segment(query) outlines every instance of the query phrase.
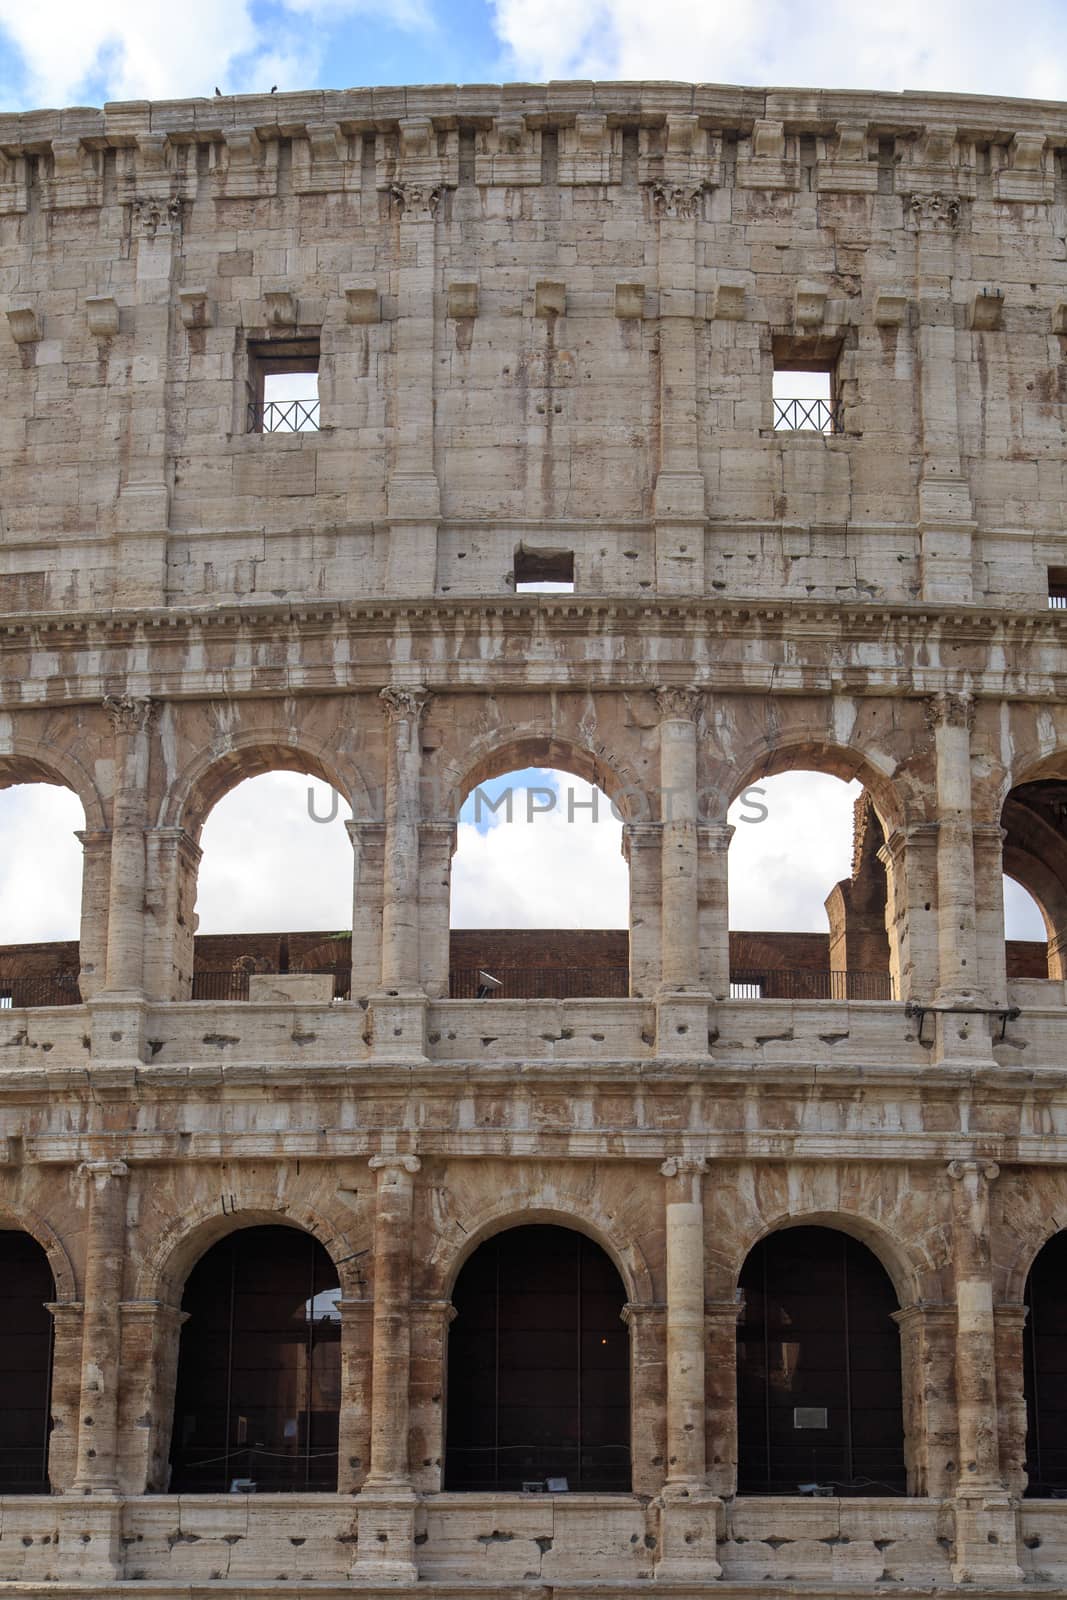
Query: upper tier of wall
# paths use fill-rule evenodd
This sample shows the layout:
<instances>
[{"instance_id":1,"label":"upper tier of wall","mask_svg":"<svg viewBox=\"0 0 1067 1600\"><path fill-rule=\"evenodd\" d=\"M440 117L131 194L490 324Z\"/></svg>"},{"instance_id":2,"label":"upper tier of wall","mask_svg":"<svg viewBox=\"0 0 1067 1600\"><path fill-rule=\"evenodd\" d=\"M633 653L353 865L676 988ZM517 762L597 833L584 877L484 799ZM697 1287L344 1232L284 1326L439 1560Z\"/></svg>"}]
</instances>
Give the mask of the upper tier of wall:
<instances>
[{"instance_id":1,"label":"upper tier of wall","mask_svg":"<svg viewBox=\"0 0 1067 1600\"><path fill-rule=\"evenodd\" d=\"M0 117L0 470L0 610L101 609L270 597L491 596L509 592L517 549L572 551L579 594L692 594L1045 607L1049 569L1067 565L1062 509L1067 487L1067 105L961 97L735 89L716 86L560 84L366 90L113 106ZM249 432L250 342L320 341L321 432L282 436ZM774 431L773 364L809 358L836 363L839 433Z\"/></svg>"}]
</instances>

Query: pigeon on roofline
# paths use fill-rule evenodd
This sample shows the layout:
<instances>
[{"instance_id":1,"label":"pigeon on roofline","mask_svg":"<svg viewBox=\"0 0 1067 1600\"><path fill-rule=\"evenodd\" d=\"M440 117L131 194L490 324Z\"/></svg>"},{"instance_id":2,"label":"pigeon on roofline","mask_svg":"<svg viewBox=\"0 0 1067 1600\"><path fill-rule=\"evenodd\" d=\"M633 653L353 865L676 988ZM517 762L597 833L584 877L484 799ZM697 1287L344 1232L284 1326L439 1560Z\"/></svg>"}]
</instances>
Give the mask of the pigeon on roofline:
<instances>
[{"instance_id":1,"label":"pigeon on roofline","mask_svg":"<svg viewBox=\"0 0 1067 1600\"><path fill-rule=\"evenodd\" d=\"M222 97L222 91L217 85L215 88L215 97Z\"/></svg>"}]
</instances>

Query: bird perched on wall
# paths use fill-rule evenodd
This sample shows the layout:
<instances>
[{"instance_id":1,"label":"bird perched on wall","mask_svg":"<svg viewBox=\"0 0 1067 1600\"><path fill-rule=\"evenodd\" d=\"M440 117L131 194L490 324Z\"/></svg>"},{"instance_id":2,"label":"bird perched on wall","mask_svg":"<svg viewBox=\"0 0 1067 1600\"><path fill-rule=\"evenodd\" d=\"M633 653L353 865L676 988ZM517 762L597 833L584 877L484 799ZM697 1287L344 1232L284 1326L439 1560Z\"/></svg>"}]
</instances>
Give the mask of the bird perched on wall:
<instances>
[{"instance_id":1,"label":"bird perched on wall","mask_svg":"<svg viewBox=\"0 0 1067 1600\"><path fill-rule=\"evenodd\" d=\"M271 88L270 92L272 95L277 92L278 86L274 84Z\"/></svg>"},{"instance_id":2,"label":"bird perched on wall","mask_svg":"<svg viewBox=\"0 0 1067 1600\"><path fill-rule=\"evenodd\" d=\"M215 88L215 97L222 97L222 91L217 85Z\"/></svg>"}]
</instances>

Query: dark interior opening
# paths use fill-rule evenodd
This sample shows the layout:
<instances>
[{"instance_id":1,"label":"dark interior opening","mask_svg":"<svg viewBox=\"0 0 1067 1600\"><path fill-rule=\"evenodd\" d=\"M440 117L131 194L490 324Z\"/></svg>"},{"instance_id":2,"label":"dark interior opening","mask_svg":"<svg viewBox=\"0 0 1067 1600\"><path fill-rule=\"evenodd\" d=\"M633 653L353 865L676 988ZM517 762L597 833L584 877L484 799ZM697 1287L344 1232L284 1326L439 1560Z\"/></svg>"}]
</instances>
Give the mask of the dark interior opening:
<instances>
[{"instance_id":1,"label":"dark interior opening","mask_svg":"<svg viewBox=\"0 0 1067 1600\"><path fill-rule=\"evenodd\" d=\"M1050 567L1047 574L1048 578L1048 595L1050 608L1057 609L1067 608L1067 568L1055 567Z\"/></svg>"},{"instance_id":2,"label":"dark interior opening","mask_svg":"<svg viewBox=\"0 0 1067 1600\"><path fill-rule=\"evenodd\" d=\"M55 1299L54 1279L45 1252L30 1235L15 1230L0 1232L0 1494L49 1494L48 1466L53 1338L53 1321L46 1305Z\"/></svg>"},{"instance_id":3,"label":"dark interior opening","mask_svg":"<svg viewBox=\"0 0 1067 1600\"><path fill-rule=\"evenodd\" d=\"M543 551L531 550L520 547L515 553L514 564L514 576L516 591L549 584L569 586L573 590L574 580L574 551Z\"/></svg>"},{"instance_id":4,"label":"dark interior opening","mask_svg":"<svg viewBox=\"0 0 1067 1600\"><path fill-rule=\"evenodd\" d=\"M324 1247L309 1234L285 1227L265 1226L239 1230L210 1249L190 1273L181 1304L188 1317L181 1334L171 1461L171 1492L226 1493L237 1479L250 1480L259 1492L336 1491L340 1393L340 1321L337 1273Z\"/></svg>"},{"instance_id":5,"label":"dark interior opening","mask_svg":"<svg viewBox=\"0 0 1067 1600\"><path fill-rule=\"evenodd\" d=\"M891 1280L872 1252L846 1234L818 1227L797 1227L773 1233L752 1250L739 1277L745 1308L738 1332L739 1493L794 1495L804 1486L817 1485L838 1495L906 1494L900 1342L893 1314L899 1308Z\"/></svg>"},{"instance_id":6,"label":"dark interior opening","mask_svg":"<svg viewBox=\"0 0 1067 1600\"><path fill-rule=\"evenodd\" d=\"M1038 1254L1028 1276L1023 1300L1028 1308L1024 1346L1024 1381L1027 1415L1026 1469L1028 1476L1027 1497L1067 1498L1067 1233L1062 1232L1053 1237Z\"/></svg>"},{"instance_id":7,"label":"dark interior opening","mask_svg":"<svg viewBox=\"0 0 1067 1600\"><path fill-rule=\"evenodd\" d=\"M474 1491L516 1491L562 1479L570 1491L628 1492L631 1486L629 1336L621 1315L627 1296L616 1269L603 1250L577 1231L546 1225L524 1225L497 1235L476 1250L460 1273L452 1299L457 1313L449 1334L446 1489Z\"/></svg>"}]
</instances>

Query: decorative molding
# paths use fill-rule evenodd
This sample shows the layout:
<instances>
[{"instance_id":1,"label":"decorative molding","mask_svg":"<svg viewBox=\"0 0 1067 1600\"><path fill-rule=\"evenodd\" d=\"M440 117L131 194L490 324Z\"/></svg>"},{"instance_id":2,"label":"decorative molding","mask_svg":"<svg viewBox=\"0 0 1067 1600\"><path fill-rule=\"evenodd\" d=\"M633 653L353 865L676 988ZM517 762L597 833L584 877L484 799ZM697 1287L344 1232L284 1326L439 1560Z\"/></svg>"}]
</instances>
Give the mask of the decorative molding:
<instances>
[{"instance_id":1,"label":"decorative molding","mask_svg":"<svg viewBox=\"0 0 1067 1600\"><path fill-rule=\"evenodd\" d=\"M421 1170L422 1163L418 1156L410 1154L401 1155L380 1153L369 1158L368 1165L372 1171L377 1172L392 1170L398 1170L413 1176Z\"/></svg>"},{"instance_id":2,"label":"decorative molding","mask_svg":"<svg viewBox=\"0 0 1067 1600\"><path fill-rule=\"evenodd\" d=\"M955 1181L961 1181L975 1174L989 1183L995 1182L1000 1172L1000 1166L996 1161L976 1159L971 1160L955 1159L948 1164L947 1171L950 1178Z\"/></svg>"},{"instance_id":3,"label":"decorative molding","mask_svg":"<svg viewBox=\"0 0 1067 1600\"><path fill-rule=\"evenodd\" d=\"M694 721L699 714L703 703L703 692L697 689L678 686L659 686L654 691L655 699L663 720L679 720Z\"/></svg>"},{"instance_id":4,"label":"decorative molding","mask_svg":"<svg viewBox=\"0 0 1067 1600\"><path fill-rule=\"evenodd\" d=\"M178 294L181 320L184 327L190 331L210 326L213 322L214 308L206 289L198 286L179 290Z\"/></svg>"},{"instance_id":5,"label":"decorative molding","mask_svg":"<svg viewBox=\"0 0 1067 1600\"><path fill-rule=\"evenodd\" d=\"M652 215L657 219L695 219L701 214L705 184L670 184L656 181L649 185Z\"/></svg>"},{"instance_id":6,"label":"decorative molding","mask_svg":"<svg viewBox=\"0 0 1067 1600\"><path fill-rule=\"evenodd\" d=\"M659 1169L662 1175L669 1178L678 1176L695 1175L703 1176L707 1174L708 1168L708 1162L704 1157L672 1156L663 1161Z\"/></svg>"},{"instance_id":7,"label":"decorative molding","mask_svg":"<svg viewBox=\"0 0 1067 1600\"><path fill-rule=\"evenodd\" d=\"M148 730L158 708L158 703L148 698L138 698L125 695L119 697L105 696L102 704L116 733L131 735Z\"/></svg>"},{"instance_id":8,"label":"decorative molding","mask_svg":"<svg viewBox=\"0 0 1067 1600\"><path fill-rule=\"evenodd\" d=\"M6 314L12 336L17 345L28 344L41 340L41 325L36 310L29 306L16 306L8 309Z\"/></svg>"},{"instance_id":9,"label":"decorative molding","mask_svg":"<svg viewBox=\"0 0 1067 1600\"><path fill-rule=\"evenodd\" d=\"M430 221L436 216L443 190L442 186L394 180L389 186L388 191L402 219L410 221Z\"/></svg>"},{"instance_id":10,"label":"decorative molding","mask_svg":"<svg viewBox=\"0 0 1067 1600\"><path fill-rule=\"evenodd\" d=\"M131 200L131 235L136 238L151 240L161 233L168 235L180 233L182 221L182 200L176 196L166 199L141 196Z\"/></svg>"},{"instance_id":11,"label":"decorative molding","mask_svg":"<svg viewBox=\"0 0 1067 1600\"><path fill-rule=\"evenodd\" d=\"M407 687L395 685L388 685L380 690L379 697L384 706L390 721L395 724L402 722L419 722L433 697L432 692L422 687Z\"/></svg>"},{"instance_id":12,"label":"decorative molding","mask_svg":"<svg viewBox=\"0 0 1067 1600\"><path fill-rule=\"evenodd\" d=\"M85 298L84 304L90 333L97 338L110 338L118 335L120 323L119 309L113 295L93 295Z\"/></svg>"},{"instance_id":13,"label":"decorative molding","mask_svg":"<svg viewBox=\"0 0 1067 1600\"><path fill-rule=\"evenodd\" d=\"M923 702L924 718L929 729L935 730L940 727L951 727L973 729L976 709L976 702L973 696L948 693L941 693L925 698Z\"/></svg>"},{"instance_id":14,"label":"decorative molding","mask_svg":"<svg viewBox=\"0 0 1067 1600\"><path fill-rule=\"evenodd\" d=\"M930 194L913 193L905 197L905 214L917 228L936 228L941 227L954 230L959 226L962 212L962 198L959 194L936 191Z\"/></svg>"}]
</instances>

